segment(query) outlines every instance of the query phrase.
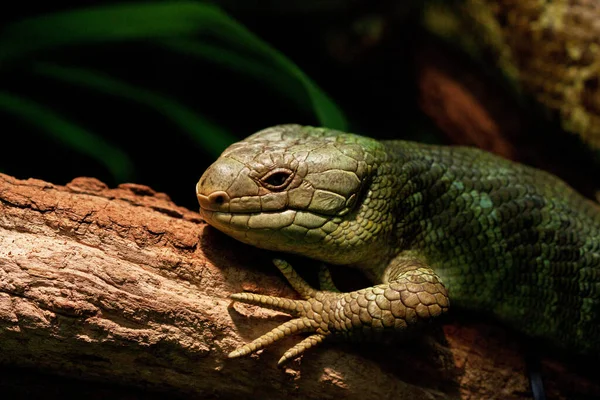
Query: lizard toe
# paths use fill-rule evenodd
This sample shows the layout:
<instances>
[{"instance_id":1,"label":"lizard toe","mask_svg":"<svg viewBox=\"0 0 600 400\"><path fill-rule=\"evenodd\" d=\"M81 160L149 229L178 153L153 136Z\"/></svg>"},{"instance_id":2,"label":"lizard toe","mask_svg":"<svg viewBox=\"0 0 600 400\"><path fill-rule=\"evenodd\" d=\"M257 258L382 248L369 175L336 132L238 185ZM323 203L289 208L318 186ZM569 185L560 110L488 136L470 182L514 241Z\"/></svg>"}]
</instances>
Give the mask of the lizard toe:
<instances>
[{"instance_id":1,"label":"lizard toe","mask_svg":"<svg viewBox=\"0 0 600 400\"><path fill-rule=\"evenodd\" d=\"M296 318L284 323L249 343L235 350L228 355L229 358L235 358L243 356L264 348L285 337L295 334L305 332L315 332L319 325L307 318ZM300 354L303 350L296 353ZM298 345L293 348L294 350Z\"/></svg>"},{"instance_id":2,"label":"lizard toe","mask_svg":"<svg viewBox=\"0 0 600 400\"><path fill-rule=\"evenodd\" d=\"M327 334L317 333L306 338L291 348L287 350L278 362L278 366L282 366L289 361L299 356L309 349L316 346L322 342L327 336Z\"/></svg>"},{"instance_id":3,"label":"lizard toe","mask_svg":"<svg viewBox=\"0 0 600 400\"><path fill-rule=\"evenodd\" d=\"M302 312L307 307L309 307L308 302L304 300L297 300L251 293L239 293L231 294L230 297L232 300L247 304L256 305L266 308L284 312L291 314L295 316Z\"/></svg>"}]
</instances>

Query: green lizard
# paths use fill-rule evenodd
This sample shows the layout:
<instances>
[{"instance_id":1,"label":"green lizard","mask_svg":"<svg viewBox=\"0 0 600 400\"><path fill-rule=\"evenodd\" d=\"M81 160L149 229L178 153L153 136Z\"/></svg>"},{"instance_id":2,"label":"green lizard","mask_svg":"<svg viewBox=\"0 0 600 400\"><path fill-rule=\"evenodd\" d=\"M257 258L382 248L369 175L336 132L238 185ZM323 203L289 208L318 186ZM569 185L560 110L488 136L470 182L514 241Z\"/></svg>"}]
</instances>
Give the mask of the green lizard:
<instances>
[{"instance_id":1,"label":"green lizard","mask_svg":"<svg viewBox=\"0 0 600 400\"><path fill-rule=\"evenodd\" d=\"M265 249L299 254L322 262L360 268L376 285L350 293L337 292L327 272L322 275L321 291L307 285L284 260L275 260L276 265L305 300L294 300L249 293L232 294L231 299L291 313L296 317L231 353L230 357L244 356L290 334L302 332L311 334L284 354L280 365L332 335L372 335L384 331L403 330L456 308L485 313L529 336L579 354L600 355L600 208L552 175L473 148L436 146L400 141L379 141L362 136L321 128L283 125L265 129L229 147L201 178L196 187L202 217L214 227L243 242Z\"/></svg>"}]
</instances>

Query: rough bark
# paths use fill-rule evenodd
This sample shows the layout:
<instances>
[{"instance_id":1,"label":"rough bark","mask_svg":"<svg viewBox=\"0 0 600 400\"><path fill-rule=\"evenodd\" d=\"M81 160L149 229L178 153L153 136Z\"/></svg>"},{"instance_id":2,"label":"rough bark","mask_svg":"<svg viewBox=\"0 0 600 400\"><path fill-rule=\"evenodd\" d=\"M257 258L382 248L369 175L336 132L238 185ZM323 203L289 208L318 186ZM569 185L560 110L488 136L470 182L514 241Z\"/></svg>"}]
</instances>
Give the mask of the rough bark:
<instances>
[{"instance_id":1,"label":"rough bark","mask_svg":"<svg viewBox=\"0 0 600 400\"><path fill-rule=\"evenodd\" d=\"M63 187L34 179L20 180L0 174L0 363L5 367L23 367L51 374L58 379L87 379L91 388L106 382L196 398L281 398L294 395L303 398L402 398L421 399L444 398L527 398L528 385L523 358L513 336L501 329L481 324L445 324L445 335L429 336L395 345L394 350L380 344L326 344L280 370L275 366L279 356L295 339L286 340L252 357L230 360L225 355L239 344L268 330L287 319L283 314L244 305L234 305L226 298L230 293L246 290L282 296L296 296L269 262L270 254L241 244L208 227L196 213L174 205L167 196L140 185L126 184L112 190L93 178L78 178ZM559 399L577 393L600 393L597 385L566 370L554 361L545 361L543 370L548 378L548 390Z\"/></svg>"},{"instance_id":2,"label":"rough bark","mask_svg":"<svg viewBox=\"0 0 600 400\"><path fill-rule=\"evenodd\" d=\"M421 41L415 56L416 76L420 106L448 138L450 143L475 146L513 160L526 163L557 175L588 197L593 199L600 190L600 183L596 177L600 174L600 161L594 149L586 147L578 137L559 129L555 117L524 94L518 96L515 90L509 90L507 82L503 82L499 73L492 74L457 51L452 51L446 45L426 36Z\"/></svg>"}]
</instances>

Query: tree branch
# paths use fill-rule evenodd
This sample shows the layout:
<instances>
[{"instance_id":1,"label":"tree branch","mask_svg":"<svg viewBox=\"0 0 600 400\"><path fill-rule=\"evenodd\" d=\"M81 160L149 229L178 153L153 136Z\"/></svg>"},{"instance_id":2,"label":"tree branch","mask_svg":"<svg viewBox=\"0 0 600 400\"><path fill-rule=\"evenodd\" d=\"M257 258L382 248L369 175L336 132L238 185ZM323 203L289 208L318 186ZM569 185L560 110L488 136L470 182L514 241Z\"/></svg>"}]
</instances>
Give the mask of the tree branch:
<instances>
[{"instance_id":1,"label":"tree branch","mask_svg":"<svg viewBox=\"0 0 600 400\"><path fill-rule=\"evenodd\" d=\"M445 325L446 338L425 336L424 340L400 343L393 348L375 344L325 344L284 369L276 368L276 360L294 339L286 340L252 357L230 360L225 355L243 342L255 338L288 318L282 314L245 305L231 305L228 294L244 290L289 297L296 296L269 261L269 253L240 244L208 227L196 213L174 205L167 196L140 185L126 184L112 190L93 178L78 178L63 187L33 179L22 181L0 173L0 361L3 365L27 367L61 376L140 387L196 397L244 397L280 398L293 395L305 398L367 398L396 396L416 399L451 398L459 396L521 398L528 386L521 354L503 330L479 325Z\"/></svg>"}]
</instances>

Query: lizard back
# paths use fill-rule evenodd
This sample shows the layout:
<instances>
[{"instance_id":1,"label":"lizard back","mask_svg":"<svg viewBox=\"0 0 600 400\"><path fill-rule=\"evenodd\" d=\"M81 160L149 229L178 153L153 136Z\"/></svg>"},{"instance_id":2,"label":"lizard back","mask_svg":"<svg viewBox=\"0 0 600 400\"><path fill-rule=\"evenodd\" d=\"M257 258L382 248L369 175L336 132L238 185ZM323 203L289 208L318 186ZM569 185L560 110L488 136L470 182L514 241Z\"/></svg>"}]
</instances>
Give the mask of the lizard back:
<instances>
[{"instance_id":1,"label":"lizard back","mask_svg":"<svg viewBox=\"0 0 600 400\"><path fill-rule=\"evenodd\" d=\"M559 179L545 172L512 162L476 149L461 147L430 146L406 142L391 141L385 143L398 167L397 173L402 176L394 241L399 251L417 251L440 276L448 289L452 305L465 309L490 313L507 324L531 336L545 339L554 345L584 353L599 353L600 346L600 207L584 198Z\"/></svg>"}]
</instances>

